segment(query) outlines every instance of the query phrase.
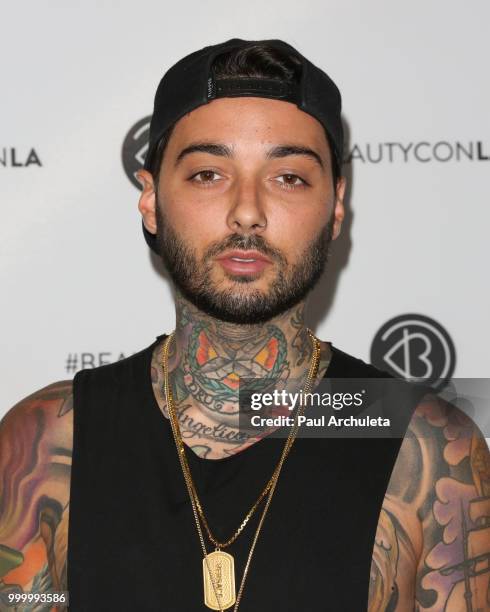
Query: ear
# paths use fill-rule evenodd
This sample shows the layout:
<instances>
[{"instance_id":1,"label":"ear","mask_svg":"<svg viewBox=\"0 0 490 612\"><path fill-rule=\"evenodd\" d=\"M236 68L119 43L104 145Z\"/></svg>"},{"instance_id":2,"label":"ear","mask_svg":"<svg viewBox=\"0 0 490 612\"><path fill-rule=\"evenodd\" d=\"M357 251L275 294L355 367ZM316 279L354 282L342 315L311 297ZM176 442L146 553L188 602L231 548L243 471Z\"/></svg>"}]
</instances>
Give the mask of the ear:
<instances>
[{"instance_id":1,"label":"ear","mask_svg":"<svg viewBox=\"0 0 490 612\"><path fill-rule=\"evenodd\" d=\"M339 177L337 182L337 186L334 207L334 222L332 230L332 239L335 240L339 236L341 229L342 222L344 218L345 211L344 206L344 200L346 185L346 177Z\"/></svg>"},{"instance_id":2,"label":"ear","mask_svg":"<svg viewBox=\"0 0 490 612\"><path fill-rule=\"evenodd\" d=\"M152 175L148 171L141 169L135 174L142 187L142 192L139 199L138 208L143 218L144 225L149 232L156 234L157 230L156 215L156 198L155 187Z\"/></svg>"}]
</instances>

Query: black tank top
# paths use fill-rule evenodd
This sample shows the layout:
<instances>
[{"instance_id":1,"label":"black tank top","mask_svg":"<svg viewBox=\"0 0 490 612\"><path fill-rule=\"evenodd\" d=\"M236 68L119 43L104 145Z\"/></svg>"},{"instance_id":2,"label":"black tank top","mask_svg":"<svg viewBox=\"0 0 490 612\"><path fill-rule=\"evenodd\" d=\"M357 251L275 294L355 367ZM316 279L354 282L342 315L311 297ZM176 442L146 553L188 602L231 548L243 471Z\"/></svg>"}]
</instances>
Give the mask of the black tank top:
<instances>
[{"instance_id":1,"label":"black tank top","mask_svg":"<svg viewBox=\"0 0 490 612\"><path fill-rule=\"evenodd\" d=\"M118 362L78 372L74 379L74 428L68 547L68 586L71 612L204 612L201 548L169 421L162 415L153 393L150 370L153 347L164 335L159 336L148 348ZM370 569L375 534L382 502L401 443L401 438L343 438L325 439L297 438L287 459L257 543L240 606L240 612L291 611L363 612L367 609ZM284 445L284 439L266 438L236 455L218 460L203 459L188 449L187 458L211 528L218 539L227 539L236 529L270 477ZM330 377L363 378L386 376L382 372L332 345L332 358L326 374ZM235 557L237 590L262 506L228 551ZM404 421L407 425L416 402L405 408Z\"/></svg>"}]
</instances>

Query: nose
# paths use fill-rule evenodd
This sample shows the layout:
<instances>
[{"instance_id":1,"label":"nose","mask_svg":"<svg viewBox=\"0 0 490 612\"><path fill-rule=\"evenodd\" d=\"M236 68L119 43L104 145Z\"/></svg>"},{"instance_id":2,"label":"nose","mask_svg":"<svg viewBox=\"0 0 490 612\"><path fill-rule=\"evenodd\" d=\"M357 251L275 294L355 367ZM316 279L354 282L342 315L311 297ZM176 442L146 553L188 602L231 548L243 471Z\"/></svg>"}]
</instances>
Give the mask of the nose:
<instances>
[{"instance_id":1,"label":"nose","mask_svg":"<svg viewBox=\"0 0 490 612\"><path fill-rule=\"evenodd\" d=\"M267 225L267 221L258 186L252 178L248 179L241 179L237 184L233 194L230 208L227 218L227 225L234 233L243 234L259 234L263 232Z\"/></svg>"}]
</instances>

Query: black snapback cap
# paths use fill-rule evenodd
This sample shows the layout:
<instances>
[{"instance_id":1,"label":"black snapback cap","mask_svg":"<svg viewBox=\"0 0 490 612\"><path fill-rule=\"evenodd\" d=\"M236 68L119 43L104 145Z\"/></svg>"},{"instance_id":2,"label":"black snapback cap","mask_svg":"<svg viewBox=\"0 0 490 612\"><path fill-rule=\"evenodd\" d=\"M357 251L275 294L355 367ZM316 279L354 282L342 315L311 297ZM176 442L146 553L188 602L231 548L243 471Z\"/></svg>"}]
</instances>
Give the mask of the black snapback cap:
<instances>
[{"instance_id":1,"label":"black snapback cap","mask_svg":"<svg viewBox=\"0 0 490 612\"><path fill-rule=\"evenodd\" d=\"M150 170L159 141L164 133L183 116L200 106L210 102L216 98L246 96L272 98L295 103L300 109L316 118L323 126L328 135L333 154L339 167L342 163L343 149L343 128L341 120L341 96L339 90L331 78L297 51L294 47L279 39L273 39L254 41L234 38L225 42L205 47L186 56L173 65L163 76L158 86L155 96L153 113L150 125L148 149L144 165L145 170ZM224 52L245 48L257 44L263 44L289 54L293 54L301 63L299 83L288 83L277 79L240 77L216 79L212 70L213 59ZM153 251L160 254L155 234L149 232L143 225L143 230L146 241Z\"/></svg>"}]
</instances>

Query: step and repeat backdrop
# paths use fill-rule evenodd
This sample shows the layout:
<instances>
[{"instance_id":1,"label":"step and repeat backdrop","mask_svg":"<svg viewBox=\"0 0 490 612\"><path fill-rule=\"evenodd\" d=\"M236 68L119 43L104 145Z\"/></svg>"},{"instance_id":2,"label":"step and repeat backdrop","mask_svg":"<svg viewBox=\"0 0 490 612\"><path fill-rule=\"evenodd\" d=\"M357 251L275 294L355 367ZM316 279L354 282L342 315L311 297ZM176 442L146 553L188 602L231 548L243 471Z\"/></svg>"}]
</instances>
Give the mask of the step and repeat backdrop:
<instances>
[{"instance_id":1,"label":"step and repeat backdrop","mask_svg":"<svg viewBox=\"0 0 490 612\"><path fill-rule=\"evenodd\" d=\"M249 39L280 38L289 42L332 76L342 90L346 140L344 171L349 181L346 218L341 236L334 244L326 274L310 299L309 322L323 340L401 377L424 377L437 389L447 388L455 378L484 378L490 376L489 347L488 228L490 224L490 85L487 66L490 4L484 0L464 4L440 0L411 2L323 0L299 4L293 0L188 2L182 3L142 0L138 3L87 0L83 3L4 3L0 28L3 51L0 126L0 280L2 291L2 375L0 416L20 399L53 381L70 378L79 370L119 360L149 345L157 335L173 330L174 312L170 287L159 262L144 242L138 208L139 185L134 175L145 159L148 128L155 89L164 71L188 52L234 37ZM476 420L489 430L486 415L480 410Z\"/></svg>"}]
</instances>

